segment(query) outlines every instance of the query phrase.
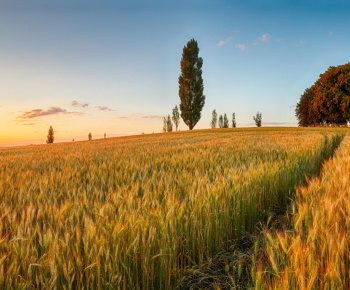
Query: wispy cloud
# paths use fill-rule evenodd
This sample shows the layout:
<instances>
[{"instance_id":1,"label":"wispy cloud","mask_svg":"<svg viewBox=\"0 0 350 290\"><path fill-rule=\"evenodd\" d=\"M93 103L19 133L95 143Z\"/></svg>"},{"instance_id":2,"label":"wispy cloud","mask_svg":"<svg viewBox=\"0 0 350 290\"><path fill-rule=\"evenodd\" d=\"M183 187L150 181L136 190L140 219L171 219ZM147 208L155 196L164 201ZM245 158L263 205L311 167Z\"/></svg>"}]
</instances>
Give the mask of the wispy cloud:
<instances>
[{"instance_id":1,"label":"wispy cloud","mask_svg":"<svg viewBox=\"0 0 350 290\"><path fill-rule=\"evenodd\" d=\"M232 40L232 37L229 37L224 40L219 41L217 44L217 46L221 47L222 46L226 44Z\"/></svg>"},{"instance_id":2,"label":"wispy cloud","mask_svg":"<svg viewBox=\"0 0 350 290\"><path fill-rule=\"evenodd\" d=\"M163 119L164 117L163 116L155 115L144 115L139 118L157 119Z\"/></svg>"},{"instance_id":3,"label":"wispy cloud","mask_svg":"<svg viewBox=\"0 0 350 290\"><path fill-rule=\"evenodd\" d=\"M296 105L292 105L288 107L291 108L291 109L296 107Z\"/></svg>"},{"instance_id":4,"label":"wispy cloud","mask_svg":"<svg viewBox=\"0 0 350 290\"><path fill-rule=\"evenodd\" d=\"M266 34L264 34L259 38L258 39L263 42L268 42L270 40L270 36L267 32Z\"/></svg>"},{"instance_id":5,"label":"wispy cloud","mask_svg":"<svg viewBox=\"0 0 350 290\"><path fill-rule=\"evenodd\" d=\"M0 105L0 109L1 108L7 107L4 105Z\"/></svg>"},{"instance_id":6,"label":"wispy cloud","mask_svg":"<svg viewBox=\"0 0 350 290\"><path fill-rule=\"evenodd\" d=\"M219 47L224 45L225 44L225 40L224 42L223 40L219 42L218 41L217 46L219 46Z\"/></svg>"},{"instance_id":7,"label":"wispy cloud","mask_svg":"<svg viewBox=\"0 0 350 290\"><path fill-rule=\"evenodd\" d=\"M64 114L72 114L79 115L82 113L72 112L67 112L67 110L57 107L50 107L50 108L46 110L40 109L36 109L29 111L22 112L22 114L18 116L17 115L17 119L33 119L39 117L47 116L51 115Z\"/></svg>"},{"instance_id":8,"label":"wispy cloud","mask_svg":"<svg viewBox=\"0 0 350 290\"><path fill-rule=\"evenodd\" d=\"M257 42L253 43L254 46L255 44L255 46L260 44L264 42L265 43L269 42L269 41L271 37L268 33L263 34L261 37L259 37Z\"/></svg>"},{"instance_id":9,"label":"wispy cloud","mask_svg":"<svg viewBox=\"0 0 350 290\"><path fill-rule=\"evenodd\" d=\"M87 103L82 102L73 100L71 101L70 102L71 106L78 107L84 107L82 108L89 106L89 104Z\"/></svg>"},{"instance_id":10,"label":"wispy cloud","mask_svg":"<svg viewBox=\"0 0 350 290\"><path fill-rule=\"evenodd\" d=\"M105 106L97 106L94 108L96 108L100 111L116 111L112 109Z\"/></svg>"},{"instance_id":11,"label":"wispy cloud","mask_svg":"<svg viewBox=\"0 0 350 290\"><path fill-rule=\"evenodd\" d=\"M244 44L238 44L234 46L236 47L243 51L246 50L247 46Z\"/></svg>"},{"instance_id":12,"label":"wispy cloud","mask_svg":"<svg viewBox=\"0 0 350 290\"><path fill-rule=\"evenodd\" d=\"M24 125L35 125L35 123L23 123L25 124L21 124Z\"/></svg>"},{"instance_id":13,"label":"wispy cloud","mask_svg":"<svg viewBox=\"0 0 350 290\"><path fill-rule=\"evenodd\" d=\"M116 118L120 119L127 119L129 117L123 116L121 116Z\"/></svg>"},{"instance_id":14,"label":"wispy cloud","mask_svg":"<svg viewBox=\"0 0 350 290\"><path fill-rule=\"evenodd\" d=\"M302 40L301 40L296 44L295 45L296 47L300 47L304 45L306 42L303 38Z\"/></svg>"},{"instance_id":15,"label":"wispy cloud","mask_svg":"<svg viewBox=\"0 0 350 290\"><path fill-rule=\"evenodd\" d=\"M333 32L331 31L329 31L329 36L332 36Z\"/></svg>"}]
</instances>

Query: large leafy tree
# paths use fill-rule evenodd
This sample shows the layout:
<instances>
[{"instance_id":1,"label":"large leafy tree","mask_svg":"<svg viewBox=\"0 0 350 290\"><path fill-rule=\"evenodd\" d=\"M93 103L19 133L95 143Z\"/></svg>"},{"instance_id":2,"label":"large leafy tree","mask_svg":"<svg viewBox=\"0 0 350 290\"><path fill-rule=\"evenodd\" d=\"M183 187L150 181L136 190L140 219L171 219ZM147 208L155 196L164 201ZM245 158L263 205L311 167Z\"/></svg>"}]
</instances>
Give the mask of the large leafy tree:
<instances>
[{"instance_id":1,"label":"large leafy tree","mask_svg":"<svg viewBox=\"0 0 350 290\"><path fill-rule=\"evenodd\" d=\"M347 64L329 68L325 73L321 74L319 78L310 89L305 91L296 107L296 115L299 121L299 126L305 126L326 125L335 124L339 125L346 124L350 119L350 63Z\"/></svg>"},{"instance_id":2,"label":"large leafy tree","mask_svg":"<svg viewBox=\"0 0 350 290\"><path fill-rule=\"evenodd\" d=\"M305 126L303 127L312 126L320 122L321 118L318 118L318 115L312 109L311 105L313 100L315 96L312 89L311 88L307 88L304 92L300 99L299 103L296 106L296 117L298 118L298 122L299 126Z\"/></svg>"},{"instance_id":3,"label":"large leafy tree","mask_svg":"<svg viewBox=\"0 0 350 290\"><path fill-rule=\"evenodd\" d=\"M181 62L181 73L179 77L179 95L181 102L180 104L181 116L184 122L189 128L191 131L197 123L201 117L201 112L203 107L205 103L205 97L203 94L203 88L204 90L202 75L202 68L203 62L202 58L198 56L199 50L198 43L192 38L183 49L183 52Z\"/></svg>"}]
</instances>

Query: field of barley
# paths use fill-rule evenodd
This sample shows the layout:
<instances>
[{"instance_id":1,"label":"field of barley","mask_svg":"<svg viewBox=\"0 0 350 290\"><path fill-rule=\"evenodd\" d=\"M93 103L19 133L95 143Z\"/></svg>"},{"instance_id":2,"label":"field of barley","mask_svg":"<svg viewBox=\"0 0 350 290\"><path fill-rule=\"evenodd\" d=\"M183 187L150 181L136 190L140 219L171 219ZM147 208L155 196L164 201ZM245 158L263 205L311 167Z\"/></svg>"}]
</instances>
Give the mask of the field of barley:
<instances>
[{"instance_id":1,"label":"field of barley","mask_svg":"<svg viewBox=\"0 0 350 290\"><path fill-rule=\"evenodd\" d=\"M248 128L240 129L197 130L190 132L179 132L104 139L90 141L0 149L0 289L13 288L19 289L42 288L70 289L79 288L99 289L114 288L164 289L175 288L183 275L183 268L201 263L245 234L254 232L258 222L264 222L272 212L283 214L297 188L319 171L324 160L331 155L342 139L346 129L318 128Z\"/></svg>"}]
</instances>

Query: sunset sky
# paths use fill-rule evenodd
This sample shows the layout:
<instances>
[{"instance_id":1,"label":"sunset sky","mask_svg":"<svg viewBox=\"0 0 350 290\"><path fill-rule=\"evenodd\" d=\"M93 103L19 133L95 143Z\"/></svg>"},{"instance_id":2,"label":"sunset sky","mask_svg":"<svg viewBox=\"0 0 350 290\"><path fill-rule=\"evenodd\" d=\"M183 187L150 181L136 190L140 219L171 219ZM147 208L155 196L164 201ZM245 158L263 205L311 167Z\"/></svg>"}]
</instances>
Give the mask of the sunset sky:
<instances>
[{"instance_id":1,"label":"sunset sky","mask_svg":"<svg viewBox=\"0 0 350 290\"><path fill-rule=\"evenodd\" d=\"M0 0L0 146L44 143L50 124L54 128L56 141L75 140L86 140L89 131L95 139L106 133L108 138L112 136L159 132L162 128L162 119L179 102L178 87L182 49L192 37L198 41L203 62L204 93L206 100L201 119L194 129L209 128L212 110L216 109L219 114L227 113L231 122L232 111L236 113L237 125L241 127L254 125L252 117L258 111L262 112L263 126L296 126L295 106L304 90L312 85L328 67L348 63L350 59L350 5L343 1L209 1L203 0L149 1L59 0L55 1L23 0ZM187 130L186 126L181 121L180 130Z\"/></svg>"}]
</instances>

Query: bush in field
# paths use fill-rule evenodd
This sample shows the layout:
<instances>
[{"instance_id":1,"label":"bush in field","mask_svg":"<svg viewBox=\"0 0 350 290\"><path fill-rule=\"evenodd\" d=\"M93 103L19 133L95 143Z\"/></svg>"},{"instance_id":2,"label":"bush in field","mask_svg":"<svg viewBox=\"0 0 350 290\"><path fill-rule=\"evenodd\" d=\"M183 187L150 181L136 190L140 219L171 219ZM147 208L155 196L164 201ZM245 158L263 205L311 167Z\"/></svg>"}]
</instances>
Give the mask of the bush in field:
<instances>
[{"instance_id":1,"label":"bush in field","mask_svg":"<svg viewBox=\"0 0 350 290\"><path fill-rule=\"evenodd\" d=\"M183 52L181 62L181 74L179 77L179 95L181 102L180 104L181 116L184 122L189 128L191 131L200 119L203 106L204 108L205 101L205 97L203 94L204 85L203 87L202 71L203 59L198 56L199 50L198 43L192 38L183 49Z\"/></svg>"},{"instance_id":2,"label":"bush in field","mask_svg":"<svg viewBox=\"0 0 350 290\"><path fill-rule=\"evenodd\" d=\"M212 129L216 128L217 124L217 114L215 108L212 113L212 117L211 126Z\"/></svg>"},{"instance_id":3,"label":"bush in field","mask_svg":"<svg viewBox=\"0 0 350 290\"><path fill-rule=\"evenodd\" d=\"M172 111L172 119L175 125L176 129L177 132L178 130L178 128L180 120L180 116L179 111L177 105L176 105L174 109Z\"/></svg>"},{"instance_id":4,"label":"bush in field","mask_svg":"<svg viewBox=\"0 0 350 290\"><path fill-rule=\"evenodd\" d=\"M54 132L52 126L50 126L50 129L49 127L47 138L46 143L49 144L54 142Z\"/></svg>"},{"instance_id":5,"label":"bush in field","mask_svg":"<svg viewBox=\"0 0 350 290\"><path fill-rule=\"evenodd\" d=\"M223 128L228 128L229 126L229 121L227 117L226 113L224 114L223 123Z\"/></svg>"},{"instance_id":6,"label":"bush in field","mask_svg":"<svg viewBox=\"0 0 350 290\"><path fill-rule=\"evenodd\" d=\"M166 124L167 130L167 132L172 132L173 130L173 126L170 115L168 115Z\"/></svg>"},{"instance_id":7,"label":"bush in field","mask_svg":"<svg viewBox=\"0 0 350 290\"><path fill-rule=\"evenodd\" d=\"M232 128L235 128L236 126L235 112L234 114L233 112L232 117Z\"/></svg>"},{"instance_id":8,"label":"bush in field","mask_svg":"<svg viewBox=\"0 0 350 290\"><path fill-rule=\"evenodd\" d=\"M253 118L257 127L261 127L262 121L262 114L258 112L257 112L256 116L253 116Z\"/></svg>"},{"instance_id":9,"label":"bush in field","mask_svg":"<svg viewBox=\"0 0 350 290\"><path fill-rule=\"evenodd\" d=\"M91 131L88 135L88 140L92 140L92 136Z\"/></svg>"}]
</instances>

